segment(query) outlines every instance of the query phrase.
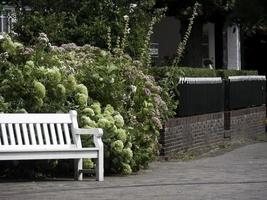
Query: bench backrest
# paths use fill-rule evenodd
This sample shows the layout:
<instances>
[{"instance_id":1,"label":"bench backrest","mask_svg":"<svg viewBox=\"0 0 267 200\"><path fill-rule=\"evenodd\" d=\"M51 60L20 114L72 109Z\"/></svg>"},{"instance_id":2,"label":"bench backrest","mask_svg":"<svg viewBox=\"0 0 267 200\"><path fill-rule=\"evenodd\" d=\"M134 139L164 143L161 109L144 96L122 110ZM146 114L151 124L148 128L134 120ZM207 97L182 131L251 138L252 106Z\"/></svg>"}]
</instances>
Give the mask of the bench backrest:
<instances>
[{"instance_id":1,"label":"bench backrest","mask_svg":"<svg viewBox=\"0 0 267 200\"><path fill-rule=\"evenodd\" d=\"M73 133L72 128L78 128L77 117L76 111L70 111L70 113L64 114L60 114L56 113L50 114L46 113L34 114L16 113L18 114L0 114L0 149L5 148L15 148L34 149L47 148L49 147L54 149L57 148L63 149L68 148L74 148L75 146L79 146L82 144L76 144L80 142Z\"/></svg>"}]
</instances>

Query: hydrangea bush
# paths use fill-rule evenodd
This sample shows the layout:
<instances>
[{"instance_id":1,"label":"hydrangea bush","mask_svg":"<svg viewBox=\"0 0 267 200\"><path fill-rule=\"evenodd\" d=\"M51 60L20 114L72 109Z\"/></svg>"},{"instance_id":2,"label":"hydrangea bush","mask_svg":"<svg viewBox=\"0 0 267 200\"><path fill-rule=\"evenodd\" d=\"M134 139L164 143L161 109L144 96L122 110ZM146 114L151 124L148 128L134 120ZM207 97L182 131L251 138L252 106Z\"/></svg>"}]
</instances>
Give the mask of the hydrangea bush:
<instances>
[{"instance_id":1,"label":"hydrangea bush","mask_svg":"<svg viewBox=\"0 0 267 200\"><path fill-rule=\"evenodd\" d=\"M105 159L106 172L126 174L136 171L143 167L147 167L149 163L159 151L159 132L165 120L174 113L166 106L172 103L167 93L157 85L153 77L145 73L141 62L133 60L126 54L114 54L89 45L79 46L72 44L65 44L61 46L51 46L45 34L40 34L37 43L31 47L26 47L19 43L15 42L7 35L0 42L0 112L67 112L71 109L77 110L79 115L79 123L83 128L99 127L104 129ZM93 166L90 160L84 165Z\"/></svg>"}]
</instances>

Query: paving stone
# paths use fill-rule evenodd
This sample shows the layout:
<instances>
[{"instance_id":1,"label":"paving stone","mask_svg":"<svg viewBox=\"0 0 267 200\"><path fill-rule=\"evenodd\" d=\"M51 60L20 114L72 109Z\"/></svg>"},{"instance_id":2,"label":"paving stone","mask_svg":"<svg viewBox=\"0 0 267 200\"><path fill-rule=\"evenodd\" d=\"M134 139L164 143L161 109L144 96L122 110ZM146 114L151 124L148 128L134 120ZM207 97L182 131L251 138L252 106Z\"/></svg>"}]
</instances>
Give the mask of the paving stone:
<instances>
[{"instance_id":1,"label":"paving stone","mask_svg":"<svg viewBox=\"0 0 267 200\"><path fill-rule=\"evenodd\" d=\"M231 200L237 199L248 200L252 199L267 200L267 143L258 143L239 148L223 155L185 162L177 162L173 161L167 162L153 162L148 170L142 171L136 175L124 177L105 177L105 182L97 182L92 179L86 179L81 182L71 180L57 179L48 181L32 182L12 182L4 181L0 182L0 199L13 200L46 200L51 199L55 200L72 199L78 200L87 199L97 199L101 200L108 199L125 199L134 200L138 199L149 200L173 200L177 199L186 200Z\"/></svg>"}]
</instances>

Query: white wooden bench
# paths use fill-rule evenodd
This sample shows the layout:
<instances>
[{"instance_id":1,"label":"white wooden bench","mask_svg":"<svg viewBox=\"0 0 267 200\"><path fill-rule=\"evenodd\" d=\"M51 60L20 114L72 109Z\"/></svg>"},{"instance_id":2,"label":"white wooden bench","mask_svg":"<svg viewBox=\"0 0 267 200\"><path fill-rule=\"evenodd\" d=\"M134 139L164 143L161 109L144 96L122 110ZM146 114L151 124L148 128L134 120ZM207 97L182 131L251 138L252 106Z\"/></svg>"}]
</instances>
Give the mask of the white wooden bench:
<instances>
[{"instance_id":1,"label":"white wooden bench","mask_svg":"<svg viewBox=\"0 0 267 200\"><path fill-rule=\"evenodd\" d=\"M75 180L82 180L83 176L83 172L82 168L83 164L83 158L97 158L96 171L96 178L99 182L104 180L103 145L101 137L102 137L103 133L102 129L93 128L91 129L82 129L78 128L77 117L77 111L71 111L66 114L38 114L23 114L19 113L15 114L0 114L0 160L32 160L55 159L74 159L75 173ZM90 147L82 148L81 135L87 135L85 134L93 135L93 139L95 147Z\"/></svg>"}]
</instances>

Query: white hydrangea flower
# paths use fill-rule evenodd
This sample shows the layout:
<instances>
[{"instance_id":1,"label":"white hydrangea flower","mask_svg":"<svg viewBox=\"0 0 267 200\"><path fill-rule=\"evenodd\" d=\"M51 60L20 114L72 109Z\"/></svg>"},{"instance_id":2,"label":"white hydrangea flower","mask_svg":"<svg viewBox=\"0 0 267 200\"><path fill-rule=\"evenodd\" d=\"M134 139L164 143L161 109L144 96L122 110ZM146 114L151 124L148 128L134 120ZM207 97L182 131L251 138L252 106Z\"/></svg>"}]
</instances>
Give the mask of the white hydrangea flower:
<instances>
[{"instance_id":1,"label":"white hydrangea flower","mask_svg":"<svg viewBox=\"0 0 267 200\"><path fill-rule=\"evenodd\" d=\"M137 4L131 3L130 6L130 13L134 12L134 10L137 6Z\"/></svg>"},{"instance_id":2,"label":"white hydrangea flower","mask_svg":"<svg viewBox=\"0 0 267 200\"><path fill-rule=\"evenodd\" d=\"M129 16L128 15L124 15L123 17L125 21L128 20L129 20Z\"/></svg>"},{"instance_id":3,"label":"white hydrangea flower","mask_svg":"<svg viewBox=\"0 0 267 200\"><path fill-rule=\"evenodd\" d=\"M130 90L131 88L132 93L135 93L137 89L137 87L133 85L130 85Z\"/></svg>"}]
</instances>

